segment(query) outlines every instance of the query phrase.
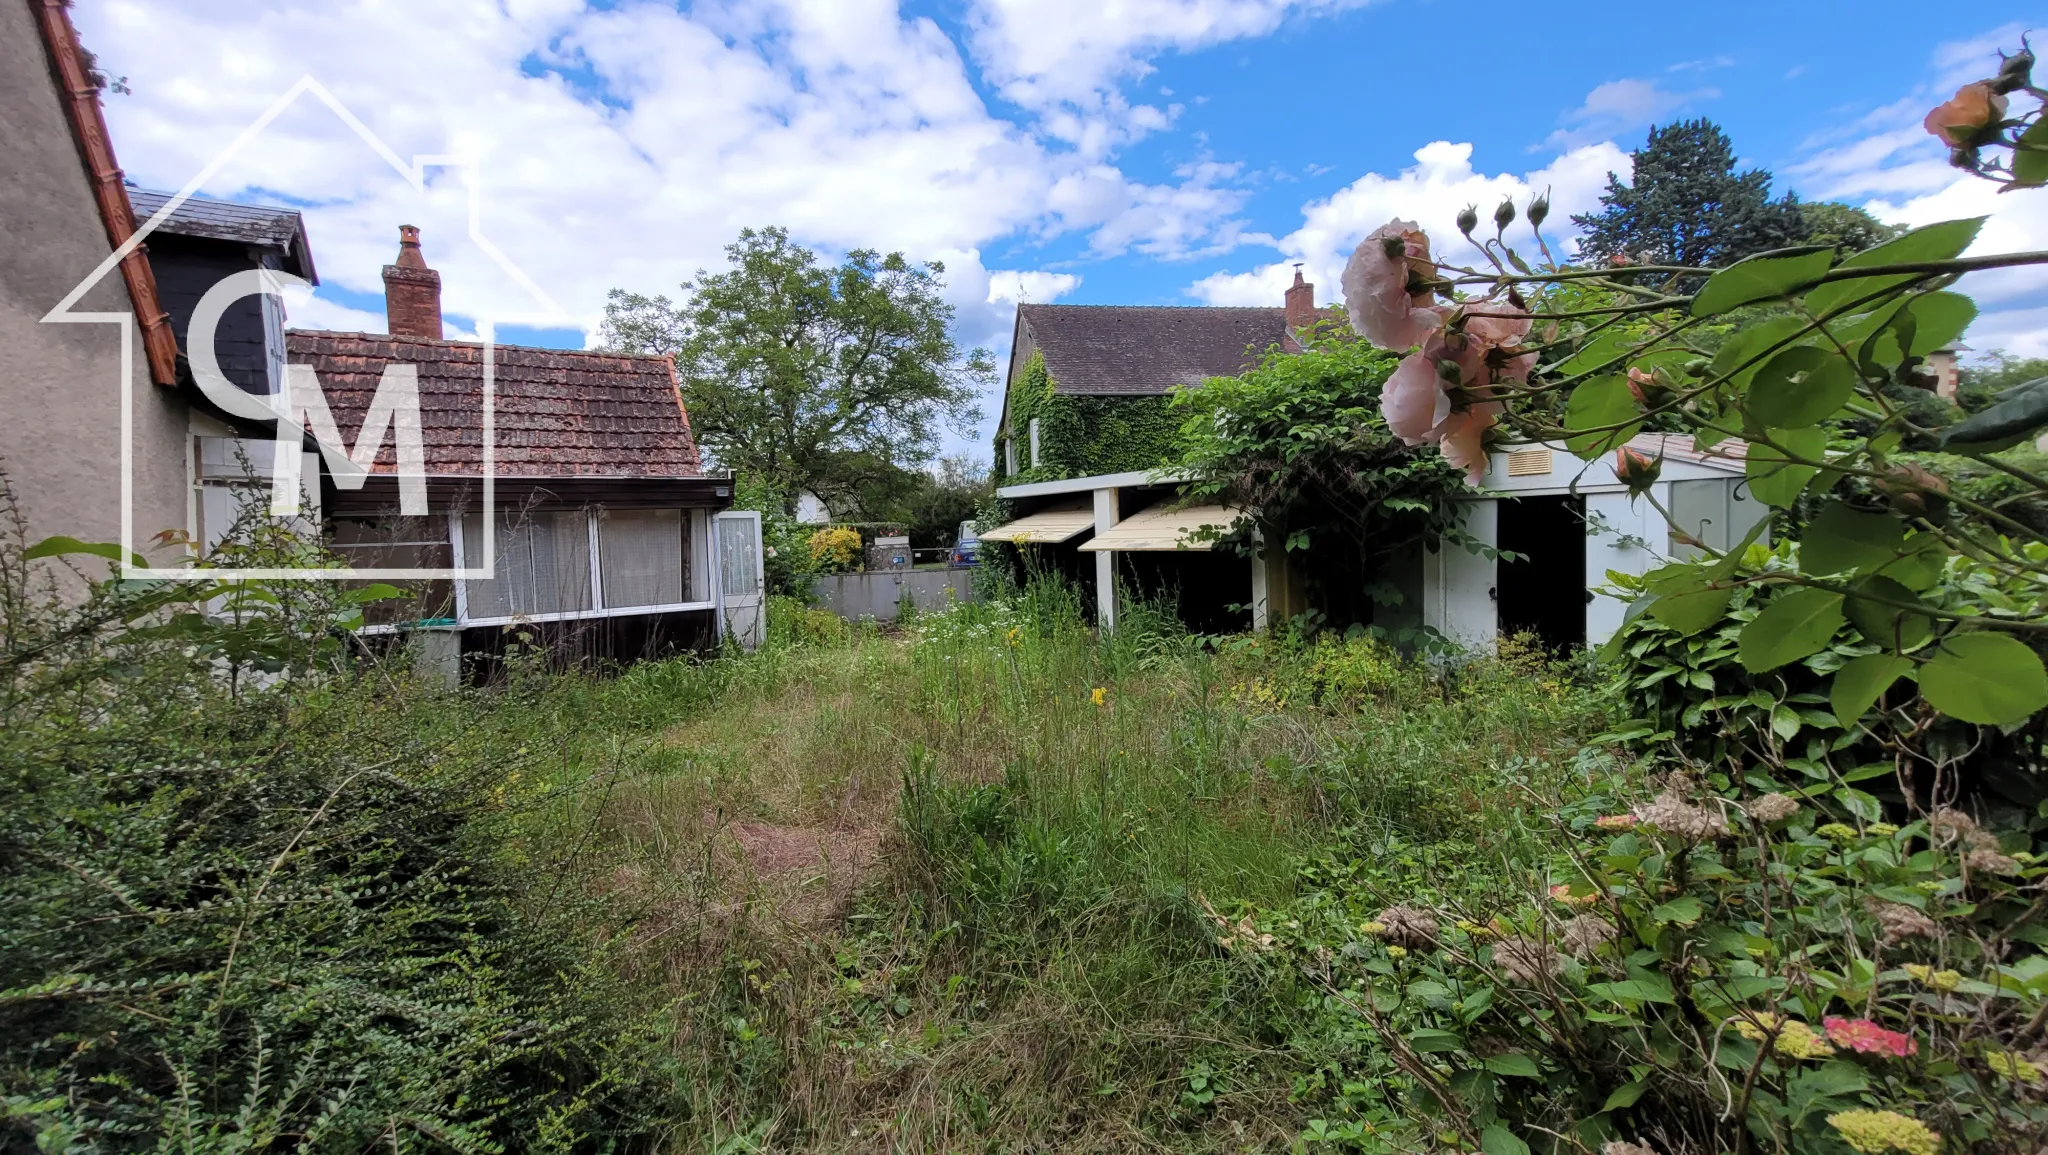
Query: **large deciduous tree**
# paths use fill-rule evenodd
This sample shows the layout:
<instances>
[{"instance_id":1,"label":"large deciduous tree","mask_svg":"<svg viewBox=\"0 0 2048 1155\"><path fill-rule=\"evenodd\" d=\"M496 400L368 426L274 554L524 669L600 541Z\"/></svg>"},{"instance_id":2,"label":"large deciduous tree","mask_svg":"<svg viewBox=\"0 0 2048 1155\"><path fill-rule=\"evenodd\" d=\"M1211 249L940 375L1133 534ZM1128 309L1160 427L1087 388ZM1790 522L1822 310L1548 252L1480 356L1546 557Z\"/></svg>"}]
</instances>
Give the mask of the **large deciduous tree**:
<instances>
[{"instance_id":1,"label":"large deciduous tree","mask_svg":"<svg viewBox=\"0 0 2048 1155\"><path fill-rule=\"evenodd\" d=\"M949 333L954 309L942 299L944 265L912 262L902 254L855 249L836 266L826 265L781 228L745 229L728 249L726 271L700 271L680 303L614 289L609 297L601 339L613 350L674 354L686 404L699 442L720 465L759 477L792 498L805 489L832 503L845 503L862 487L933 458L942 424L966 431L981 419L975 398L994 378L994 364L985 349L962 350Z\"/></svg>"},{"instance_id":2,"label":"large deciduous tree","mask_svg":"<svg viewBox=\"0 0 2048 1155\"><path fill-rule=\"evenodd\" d=\"M1633 152L1633 176L1627 183L1611 172L1600 212L1575 215L1572 219L1583 231L1581 257L1604 262L1615 259L1703 267L1723 266L1755 253L1796 244L1807 238L1809 227L1795 193L1771 199L1771 172L1759 168L1736 172L1734 148L1726 132L1707 119L1682 121L1650 130L1646 146Z\"/></svg>"}]
</instances>

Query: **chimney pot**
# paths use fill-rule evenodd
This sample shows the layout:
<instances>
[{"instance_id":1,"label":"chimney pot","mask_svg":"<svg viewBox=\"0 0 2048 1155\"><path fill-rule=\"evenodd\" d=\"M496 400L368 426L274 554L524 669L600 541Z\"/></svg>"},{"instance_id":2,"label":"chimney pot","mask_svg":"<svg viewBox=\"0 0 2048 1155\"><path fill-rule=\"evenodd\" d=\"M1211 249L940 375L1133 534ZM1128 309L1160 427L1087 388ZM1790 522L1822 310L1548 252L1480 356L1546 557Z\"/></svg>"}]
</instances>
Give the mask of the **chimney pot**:
<instances>
[{"instance_id":1,"label":"chimney pot","mask_svg":"<svg viewBox=\"0 0 2048 1155\"><path fill-rule=\"evenodd\" d=\"M1284 299L1285 309L1285 347L1295 351L1300 351L1305 347L1298 334L1312 327L1318 318L1313 284L1305 282L1301 265L1296 263L1294 284L1286 290Z\"/></svg>"},{"instance_id":2,"label":"chimney pot","mask_svg":"<svg viewBox=\"0 0 2048 1155\"><path fill-rule=\"evenodd\" d=\"M425 263L419 240L419 228L411 225L400 225L400 248L396 262L382 268L386 292L387 332L393 337L411 337L438 340L443 338L439 274Z\"/></svg>"}]
</instances>

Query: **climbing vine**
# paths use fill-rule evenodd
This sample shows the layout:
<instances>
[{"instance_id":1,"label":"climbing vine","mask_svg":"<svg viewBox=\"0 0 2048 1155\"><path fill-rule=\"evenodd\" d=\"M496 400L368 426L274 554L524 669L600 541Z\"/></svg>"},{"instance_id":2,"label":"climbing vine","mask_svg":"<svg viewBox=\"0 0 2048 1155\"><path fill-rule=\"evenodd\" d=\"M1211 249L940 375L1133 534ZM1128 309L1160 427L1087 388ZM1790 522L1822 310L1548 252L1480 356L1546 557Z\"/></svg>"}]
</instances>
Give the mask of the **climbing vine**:
<instances>
[{"instance_id":1,"label":"climbing vine","mask_svg":"<svg viewBox=\"0 0 2048 1155\"><path fill-rule=\"evenodd\" d=\"M1033 353L1007 399L1006 418L996 437L994 459L1004 482L1010 484L1149 469L1168 463L1177 453L1180 415L1171 411L1167 395L1111 396L1058 393L1040 354ZM1035 417L1039 426L1039 461L1034 467L1030 451L1030 423ZM1017 471L1009 473L1004 440L1015 437Z\"/></svg>"}]
</instances>

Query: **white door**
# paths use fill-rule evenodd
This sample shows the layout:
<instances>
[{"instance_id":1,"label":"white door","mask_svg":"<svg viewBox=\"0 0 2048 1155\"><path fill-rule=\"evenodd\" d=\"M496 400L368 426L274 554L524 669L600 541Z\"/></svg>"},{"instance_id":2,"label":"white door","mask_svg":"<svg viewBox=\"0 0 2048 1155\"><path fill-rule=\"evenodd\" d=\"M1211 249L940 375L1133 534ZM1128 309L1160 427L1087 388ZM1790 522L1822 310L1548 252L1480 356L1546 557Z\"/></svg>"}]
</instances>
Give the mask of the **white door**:
<instances>
[{"instance_id":1,"label":"white door","mask_svg":"<svg viewBox=\"0 0 2048 1155\"><path fill-rule=\"evenodd\" d=\"M765 640L766 632L761 514L753 511L731 511L717 514L714 523L720 583L721 621L724 629L749 649L758 648Z\"/></svg>"}]
</instances>

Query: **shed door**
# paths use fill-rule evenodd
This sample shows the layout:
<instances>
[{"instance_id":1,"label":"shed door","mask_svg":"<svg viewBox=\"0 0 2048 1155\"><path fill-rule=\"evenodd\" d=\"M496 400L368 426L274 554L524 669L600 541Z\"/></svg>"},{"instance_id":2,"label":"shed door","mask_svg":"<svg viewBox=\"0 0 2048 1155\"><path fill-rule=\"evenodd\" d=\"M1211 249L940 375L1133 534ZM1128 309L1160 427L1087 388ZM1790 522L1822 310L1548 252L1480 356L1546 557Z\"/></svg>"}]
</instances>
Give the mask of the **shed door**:
<instances>
[{"instance_id":1,"label":"shed door","mask_svg":"<svg viewBox=\"0 0 2048 1155\"><path fill-rule=\"evenodd\" d=\"M715 519L716 548L719 568L722 624L724 629L749 649L758 648L765 640L766 630L761 515L753 511L731 511L718 514Z\"/></svg>"}]
</instances>

